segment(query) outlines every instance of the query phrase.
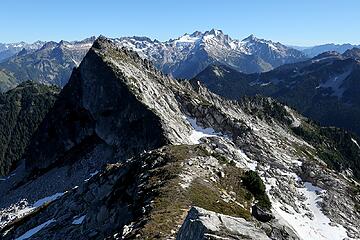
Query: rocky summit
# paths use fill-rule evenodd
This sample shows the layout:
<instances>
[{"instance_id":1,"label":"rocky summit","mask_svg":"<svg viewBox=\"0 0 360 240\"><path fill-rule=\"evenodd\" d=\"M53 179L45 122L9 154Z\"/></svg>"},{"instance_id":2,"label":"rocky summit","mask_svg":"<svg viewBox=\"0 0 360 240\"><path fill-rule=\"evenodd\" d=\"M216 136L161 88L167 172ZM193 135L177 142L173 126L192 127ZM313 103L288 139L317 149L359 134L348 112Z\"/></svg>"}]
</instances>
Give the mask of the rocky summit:
<instances>
[{"instance_id":1,"label":"rocky summit","mask_svg":"<svg viewBox=\"0 0 360 240\"><path fill-rule=\"evenodd\" d=\"M177 81L159 71L147 60L142 59L136 52L120 47L104 37L99 37L79 65L72 73L70 79L31 137L23 155L23 162L14 171L0 179L0 239L236 239L360 239L360 186L354 175L354 165L346 164L347 159L359 157L360 151L357 138L345 132L340 132L347 141L339 149L330 144L338 141L337 134L330 134L292 109L269 98L244 98L238 101L226 100L211 92L197 82ZM337 156L345 167L335 168L331 156Z\"/></svg>"}]
</instances>

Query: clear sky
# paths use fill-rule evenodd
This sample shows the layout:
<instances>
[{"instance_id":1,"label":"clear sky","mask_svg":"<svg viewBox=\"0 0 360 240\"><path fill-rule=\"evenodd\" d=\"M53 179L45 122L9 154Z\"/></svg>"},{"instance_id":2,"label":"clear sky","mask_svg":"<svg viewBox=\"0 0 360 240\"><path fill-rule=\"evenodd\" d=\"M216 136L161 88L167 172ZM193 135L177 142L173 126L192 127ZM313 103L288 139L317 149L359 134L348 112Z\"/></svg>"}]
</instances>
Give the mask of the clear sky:
<instances>
[{"instance_id":1,"label":"clear sky","mask_svg":"<svg viewBox=\"0 0 360 240\"><path fill-rule=\"evenodd\" d=\"M234 38L242 39L253 33L257 37L279 41L286 44L297 45L312 45L331 42L360 44L360 0L214 0L183 0L179 1L165 0L64 0L60 1L50 0L0 0L0 42L12 42L23 41L32 42L38 40L76 40L85 38L89 36L102 34L109 37L114 37L140 35L161 40L178 37L184 33L191 33L196 30L204 31L213 28L220 29Z\"/></svg>"}]
</instances>

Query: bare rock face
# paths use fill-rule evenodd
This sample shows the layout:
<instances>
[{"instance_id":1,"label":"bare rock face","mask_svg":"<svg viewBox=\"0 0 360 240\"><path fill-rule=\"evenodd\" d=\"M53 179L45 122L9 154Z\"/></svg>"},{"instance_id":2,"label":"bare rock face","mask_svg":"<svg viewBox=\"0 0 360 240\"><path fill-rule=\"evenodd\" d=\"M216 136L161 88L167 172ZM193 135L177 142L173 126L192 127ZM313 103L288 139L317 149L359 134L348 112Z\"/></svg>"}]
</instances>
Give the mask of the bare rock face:
<instances>
[{"instance_id":1,"label":"bare rock face","mask_svg":"<svg viewBox=\"0 0 360 240\"><path fill-rule=\"evenodd\" d=\"M274 218L271 214L271 213L265 211L259 207L255 205L253 206L252 207L252 215L258 220L262 222L268 222L272 219Z\"/></svg>"},{"instance_id":2,"label":"bare rock face","mask_svg":"<svg viewBox=\"0 0 360 240\"><path fill-rule=\"evenodd\" d=\"M96 41L78 69L74 70L68 85L62 91L53 109L48 113L28 147L25 171L33 177L23 178L16 172L0 182L0 189L4 197L0 199L0 236L4 239L20 238L35 229L41 229L33 234L32 239L215 239L223 238L236 239L275 239L279 240L360 238L358 205L359 188L350 171L345 175L329 168L310 141L294 133L293 127L308 129L314 128L301 115L269 98L245 99L241 102L228 101L210 92L201 85L192 85L188 82L179 82L159 72L147 61L142 59L134 52L119 48L110 41L102 37ZM251 209L253 205L265 207L274 217L265 222L259 221L252 216ZM242 177L249 177L245 184Z\"/></svg>"},{"instance_id":3,"label":"bare rock face","mask_svg":"<svg viewBox=\"0 0 360 240\"><path fill-rule=\"evenodd\" d=\"M105 63L99 53L104 46L99 42L91 49L78 69L74 70L69 82L62 91L52 110L46 117L31 142L26 160L26 166L30 169L44 169L76 158L76 154L82 154L100 143L104 143L115 148L117 153L126 156L162 146L166 141L159 118L138 100L122 80L125 76L119 75L109 66Z\"/></svg>"},{"instance_id":4,"label":"bare rock face","mask_svg":"<svg viewBox=\"0 0 360 240\"><path fill-rule=\"evenodd\" d=\"M141 223L141 219L148 214L149 204L156 194L156 184L152 184L150 180L156 175L151 171L160 166L164 166L167 162L159 156L157 151L152 154L148 154L127 162L107 165L105 170L99 174L88 179L78 188L74 188L65 193L61 199L50 204L45 209L41 210L33 217L26 220L23 225L15 228L7 226L0 231L3 239L13 239L13 236L22 236L29 229L37 226L51 219L56 219L35 237L35 239L103 239L117 233L121 235L126 225L135 222Z\"/></svg>"},{"instance_id":5,"label":"bare rock face","mask_svg":"<svg viewBox=\"0 0 360 240\"><path fill-rule=\"evenodd\" d=\"M231 217L202 209L203 208L194 207L190 209L184 223L180 229L177 236L176 240L184 240L191 239L195 240L210 239L253 239L266 240L270 239L265 233L262 229L256 227L253 223L249 222L244 219Z\"/></svg>"}]
</instances>

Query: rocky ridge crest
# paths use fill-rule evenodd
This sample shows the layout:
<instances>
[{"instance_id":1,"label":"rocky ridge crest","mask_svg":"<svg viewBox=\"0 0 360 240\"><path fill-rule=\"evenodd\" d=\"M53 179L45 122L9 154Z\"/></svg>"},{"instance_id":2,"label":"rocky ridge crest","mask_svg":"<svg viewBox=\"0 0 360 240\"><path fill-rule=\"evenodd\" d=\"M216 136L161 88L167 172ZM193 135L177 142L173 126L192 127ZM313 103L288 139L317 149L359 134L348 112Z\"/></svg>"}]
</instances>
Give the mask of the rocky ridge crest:
<instances>
[{"instance_id":1,"label":"rocky ridge crest","mask_svg":"<svg viewBox=\"0 0 360 240\"><path fill-rule=\"evenodd\" d=\"M360 193L350 194L359 184L350 175L340 174L328 168L311 144L291 131L292 127L306 126L307 120L293 110L267 98L253 102L245 100L241 102L225 100L198 84L179 82L157 71L150 62L142 59L134 52L120 48L102 36L95 43L60 95L52 110L48 113L30 145L25 170L38 174L32 179L26 173L22 179L19 168L14 176L0 183L0 189L5 189L6 199L0 200L2 225L1 235L5 239L22 236L30 230L40 226L41 230L33 235L33 239L53 238L60 239L67 237L83 239L181 239L187 236L217 238L226 236L269 239L298 239L310 237L321 239L322 236L359 237L359 212L355 209ZM271 220L262 222L251 215L251 209L254 204L268 207L272 216ZM8 209L28 209L36 206L24 215L15 215ZM247 175L254 176L257 185L245 185L244 180ZM20 207L17 196L28 197L30 204ZM198 226L189 224L189 219L202 219ZM48 137L49 129L53 129L55 138ZM58 175L62 175L62 181L54 185ZM38 193L35 197L29 193L35 188ZM279 110L277 115L271 115L272 110ZM235 226L246 226L243 231ZM212 220L220 217L224 222ZM10 184L16 188L5 188ZM209 216L207 221L201 214Z\"/></svg>"}]
</instances>

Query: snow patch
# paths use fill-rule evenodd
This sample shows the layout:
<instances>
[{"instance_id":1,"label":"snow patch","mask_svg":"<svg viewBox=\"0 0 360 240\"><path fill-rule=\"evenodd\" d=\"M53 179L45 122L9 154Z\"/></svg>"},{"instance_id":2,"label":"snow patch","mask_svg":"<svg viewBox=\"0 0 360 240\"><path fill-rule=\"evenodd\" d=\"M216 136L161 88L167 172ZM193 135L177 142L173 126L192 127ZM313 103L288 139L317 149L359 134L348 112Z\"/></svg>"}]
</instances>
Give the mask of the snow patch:
<instances>
[{"instance_id":1,"label":"snow patch","mask_svg":"<svg viewBox=\"0 0 360 240\"><path fill-rule=\"evenodd\" d=\"M87 215L83 215L73 220L72 224L74 225L78 225L82 224L82 223L84 220L86 216Z\"/></svg>"},{"instance_id":2,"label":"snow patch","mask_svg":"<svg viewBox=\"0 0 360 240\"><path fill-rule=\"evenodd\" d=\"M214 74L219 77L223 77L223 74L221 70L217 67L216 66L213 70Z\"/></svg>"},{"instance_id":3,"label":"snow patch","mask_svg":"<svg viewBox=\"0 0 360 240\"><path fill-rule=\"evenodd\" d=\"M192 143L194 144L198 144L200 143L200 139L206 137L216 137L220 136L220 133L216 133L214 129L212 128L204 128L198 125L197 126L196 119L188 117L185 117L190 124L194 129L191 134L189 138Z\"/></svg>"},{"instance_id":4,"label":"snow patch","mask_svg":"<svg viewBox=\"0 0 360 240\"><path fill-rule=\"evenodd\" d=\"M37 200L35 203L31 204L25 199L20 200L18 203L13 204L9 207L5 209L1 209L0 212L0 228L5 226L10 222L16 219L18 219L32 212L36 209L46 204L56 200L65 194L66 192L62 193L56 193L50 196Z\"/></svg>"},{"instance_id":5,"label":"snow patch","mask_svg":"<svg viewBox=\"0 0 360 240\"><path fill-rule=\"evenodd\" d=\"M298 166L301 167L303 163L301 161L297 160L293 160L292 162L293 164Z\"/></svg>"},{"instance_id":6,"label":"snow patch","mask_svg":"<svg viewBox=\"0 0 360 240\"><path fill-rule=\"evenodd\" d=\"M73 63L78 67L79 66L79 62L78 62L74 59L72 59Z\"/></svg>"},{"instance_id":7,"label":"snow patch","mask_svg":"<svg viewBox=\"0 0 360 240\"><path fill-rule=\"evenodd\" d=\"M287 106L285 106L286 111L290 114L293 120L292 125L291 123L291 127L299 127L301 124L301 120L295 116L294 112Z\"/></svg>"},{"instance_id":8,"label":"snow patch","mask_svg":"<svg viewBox=\"0 0 360 240\"><path fill-rule=\"evenodd\" d=\"M65 194L65 192L61 193L55 193L55 194L41 199L35 202L32 206L32 207L37 208L45 204L53 201L56 200Z\"/></svg>"},{"instance_id":9,"label":"snow patch","mask_svg":"<svg viewBox=\"0 0 360 240\"><path fill-rule=\"evenodd\" d=\"M295 187L296 190L305 200L300 201L296 198L296 206L299 206L296 210L291 206L285 203L280 202L272 196L270 191L272 187L277 187L277 178L266 178L265 181L266 189L271 200L275 214L285 221L297 232L298 236L305 240L309 239L316 240L324 240L331 239L338 240L347 238L346 230L343 226L331 223L330 219L321 211L321 207L319 205L323 199L321 198L326 191L320 188L315 186L308 182L304 182L304 187ZM292 176L297 182L302 180L295 174L290 172L286 175Z\"/></svg>"},{"instance_id":10,"label":"snow patch","mask_svg":"<svg viewBox=\"0 0 360 240\"><path fill-rule=\"evenodd\" d=\"M351 138L352 141L355 145L356 143L356 145L360 150L360 147L358 143L355 139Z\"/></svg>"},{"instance_id":11,"label":"snow patch","mask_svg":"<svg viewBox=\"0 0 360 240\"><path fill-rule=\"evenodd\" d=\"M184 117L190 124L194 129L191 134L190 137L191 142L195 144L199 144L200 143L200 139L204 137L217 137L221 139L226 142L226 146L232 151L235 156L234 160L237 166L237 167L244 168L244 167L255 171L256 168L258 163L257 162L250 159L249 158L242 150L237 147L233 146L232 142L227 135L222 134L224 133L215 132L215 130L211 128L205 128L201 127L196 123L196 119L188 117Z\"/></svg>"},{"instance_id":12,"label":"snow patch","mask_svg":"<svg viewBox=\"0 0 360 240\"><path fill-rule=\"evenodd\" d=\"M263 83L259 85L262 87L267 86L272 83L270 82L266 82L268 83Z\"/></svg>"},{"instance_id":13,"label":"snow patch","mask_svg":"<svg viewBox=\"0 0 360 240\"><path fill-rule=\"evenodd\" d=\"M130 233L132 232L134 225L134 223L130 223L129 225L124 225L123 229L122 238L123 239Z\"/></svg>"},{"instance_id":14,"label":"snow patch","mask_svg":"<svg viewBox=\"0 0 360 240\"><path fill-rule=\"evenodd\" d=\"M183 36L179 38L174 41L177 44L181 44L185 43L189 44L190 43L194 43L200 39L197 37L193 37L187 34L183 35Z\"/></svg>"},{"instance_id":15,"label":"snow patch","mask_svg":"<svg viewBox=\"0 0 360 240\"><path fill-rule=\"evenodd\" d=\"M5 226L10 222L14 220L22 217L33 211L34 208L30 207L28 202L24 199L23 199L18 202L18 203L10 205L8 208L0 210L0 228L4 227Z\"/></svg>"},{"instance_id":16,"label":"snow patch","mask_svg":"<svg viewBox=\"0 0 360 240\"><path fill-rule=\"evenodd\" d=\"M36 227L31 229L24 234L14 240L25 240L30 238L35 234L52 223L56 221L54 219L50 219L52 220L49 220Z\"/></svg>"},{"instance_id":17,"label":"snow patch","mask_svg":"<svg viewBox=\"0 0 360 240\"><path fill-rule=\"evenodd\" d=\"M342 86L345 79L350 75L351 71L351 69L348 69L348 70L341 74L335 76L320 84L320 87L323 88L329 88L333 91L332 96L337 96L335 97L341 98L345 90Z\"/></svg>"},{"instance_id":18,"label":"snow patch","mask_svg":"<svg viewBox=\"0 0 360 240\"><path fill-rule=\"evenodd\" d=\"M9 179L16 174L14 173L10 175L3 178L0 178L0 181L5 181Z\"/></svg>"},{"instance_id":19,"label":"snow patch","mask_svg":"<svg viewBox=\"0 0 360 240\"><path fill-rule=\"evenodd\" d=\"M234 146L228 147L236 151L236 155L240 157L240 160L235 159L237 158L232 159L235 161L236 166L240 168L244 168L244 167L249 169L253 171L255 171L257 167L258 163L258 162L251 160L241 149L233 147Z\"/></svg>"},{"instance_id":20,"label":"snow patch","mask_svg":"<svg viewBox=\"0 0 360 240\"><path fill-rule=\"evenodd\" d=\"M92 177L99 173L99 171L98 170L94 171L96 172L90 173L90 177Z\"/></svg>"},{"instance_id":21,"label":"snow patch","mask_svg":"<svg viewBox=\"0 0 360 240\"><path fill-rule=\"evenodd\" d=\"M99 171L97 170L95 171L91 173L90 172L90 177L84 180L84 182L87 182L88 181L93 177L99 173Z\"/></svg>"}]
</instances>

